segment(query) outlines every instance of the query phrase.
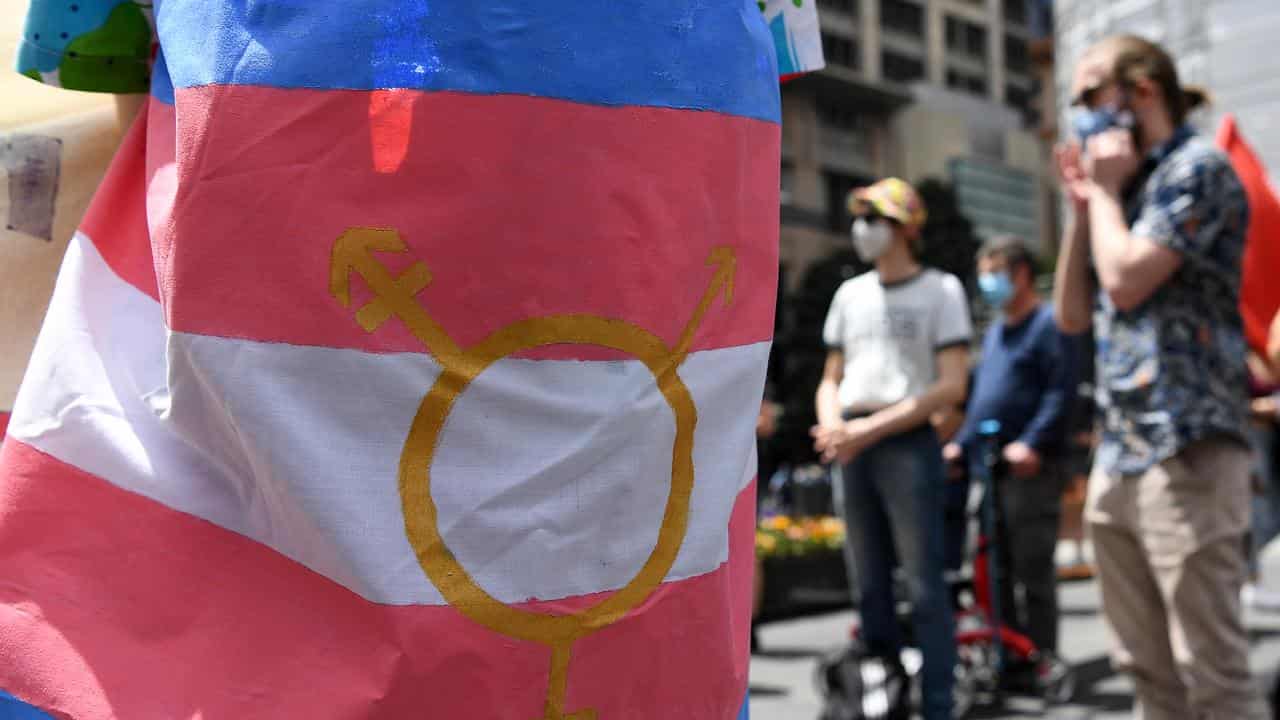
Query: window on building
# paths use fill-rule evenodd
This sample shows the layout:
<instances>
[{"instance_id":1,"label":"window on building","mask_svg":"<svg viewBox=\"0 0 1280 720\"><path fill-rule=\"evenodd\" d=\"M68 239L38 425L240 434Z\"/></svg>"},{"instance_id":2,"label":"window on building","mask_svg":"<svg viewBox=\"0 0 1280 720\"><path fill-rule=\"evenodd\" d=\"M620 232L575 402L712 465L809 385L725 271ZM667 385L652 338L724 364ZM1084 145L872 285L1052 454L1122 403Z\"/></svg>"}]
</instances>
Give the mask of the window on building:
<instances>
[{"instance_id":1,"label":"window on building","mask_svg":"<svg viewBox=\"0 0 1280 720\"><path fill-rule=\"evenodd\" d=\"M852 107L825 99L819 98L816 107L817 117L820 125L835 129L854 131L863 129L864 125L863 118L865 117Z\"/></svg>"},{"instance_id":2,"label":"window on building","mask_svg":"<svg viewBox=\"0 0 1280 720\"><path fill-rule=\"evenodd\" d=\"M971 23L964 23L965 39L964 47L968 53L977 57L985 57L987 50L987 33L986 29L978 25Z\"/></svg>"},{"instance_id":3,"label":"window on building","mask_svg":"<svg viewBox=\"0 0 1280 720\"><path fill-rule=\"evenodd\" d=\"M1027 43L1023 38L1008 33L1005 37L1005 55L1006 67L1012 72L1022 74L1028 73L1030 69L1030 62Z\"/></svg>"},{"instance_id":4,"label":"window on building","mask_svg":"<svg viewBox=\"0 0 1280 720\"><path fill-rule=\"evenodd\" d=\"M894 31L919 38L924 38L924 10L922 6L908 0L882 0L881 9L881 22L884 29Z\"/></svg>"},{"instance_id":5,"label":"window on building","mask_svg":"<svg viewBox=\"0 0 1280 720\"><path fill-rule=\"evenodd\" d=\"M1041 104L1044 88L1037 78L1032 78L1030 82L1021 83L1015 82L1007 83L1005 87L1006 104L1021 113L1024 124L1028 127L1039 127L1042 123Z\"/></svg>"},{"instance_id":6,"label":"window on building","mask_svg":"<svg viewBox=\"0 0 1280 720\"><path fill-rule=\"evenodd\" d=\"M858 0L817 0L817 4L820 9L825 10L838 12L853 16L857 16L859 8L859 4Z\"/></svg>"},{"instance_id":7,"label":"window on building","mask_svg":"<svg viewBox=\"0 0 1280 720\"><path fill-rule=\"evenodd\" d=\"M1026 25L1028 21L1028 0L1003 0L1003 8L1005 21L1012 24L1021 25Z\"/></svg>"},{"instance_id":8,"label":"window on building","mask_svg":"<svg viewBox=\"0 0 1280 720\"><path fill-rule=\"evenodd\" d=\"M884 51L881 58L883 75L888 81L903 83L908 83L922 80L925 76L925 65L923 59L891 51Z\"/></svg>"},{"instance_id":9,"label":"window on building","mask_svg":"<svg viewBox=\"0 0 1280 720\"><path fill-rule=\"evenodd\" d=\"M820 152L825 161L832 163L832 167L865 166L869 161L871 136L868 116L865 109L845 98L825 96L819 96L816 103Z\"/></svg>"},{"instance_id":10,"label":"window on building","mask_svg":"<svg viewBox=\"0 0 1280 720\"><path fill-rule=\"evenodd\" d=\"M857 70L861 66L857 43L853 39L846 37L829 33L821 33L824 56L827 63Z\"/></svg>"},{"instance_id":11,"label":"window on building","mask_svg":"<svg viewBox=\"0 0 1280 720\"><path fill-rule=\"evenodd\" d=\"M827 192L828 227L832 232L848 232L852 222L852 217L847 206L847 199L849 192L855 188L868 186L873 182L872 178L836 173L826 173L824 178Z\"/></svg>"},{"instance_id":12,"label":"window on building","mask_svg":"<svg viewBox=\"0 0 1280 720\"><path fill-rule=\"evenodd\" d=\"M1020 85L1010 83L1006 85L1005 97L1006 95L1006 102L1009 106L1019 110L1026 111L1031 109L1032 93Z\"/></svg>"},{"instance_id":13,"label":"window on building","mask_svg":"<svg viewBox=\"0 0 1280 720\"><path fill-rule=\"evenodd\" d=\"M985 59L987 51L987 31L982 25L948 16L945 23L946 46L949 51L978 58Z\"/></svg>"},{"instance_id":14,"label":"window on building","mask_svg":"<svg viewBox=\"0 0 1280 720\"><path fill-rule=\"evenodd\" d=\"M946 73L946 85L950 89L982 96L986 96L989 91L986 76L961 71L954 69L948 69Z\"/></svg>"},{"instance_id":15,"label":"window on building","mask_svg":"<svg viewBox=\"0 0 1280 720\"><path fill-rule=\"evenodd\" d=\"M1027 25L1028 30L1033 38L1039 39L1052 38L1054 31L1054 12L1051 0L1030 0Z\"/></svg>"}]
</instances>

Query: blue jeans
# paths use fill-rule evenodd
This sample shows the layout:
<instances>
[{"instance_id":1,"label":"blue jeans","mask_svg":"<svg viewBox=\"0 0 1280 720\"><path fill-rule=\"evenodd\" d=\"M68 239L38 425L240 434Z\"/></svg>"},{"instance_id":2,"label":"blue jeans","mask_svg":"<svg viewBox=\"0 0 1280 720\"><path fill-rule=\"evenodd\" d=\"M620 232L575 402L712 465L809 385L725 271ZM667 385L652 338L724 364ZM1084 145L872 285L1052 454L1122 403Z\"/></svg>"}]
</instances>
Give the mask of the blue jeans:
<instances>
[{"instance_id":1,"label":"blue jeans","mask_svg":"<svg viewBox=\"0 0 1280 720\"><path fill-rule=\"evenodd\" d=\"M842 468L840 504L849 528L846 558L851 576L857 578L862 636L870 653L896 659L904 644L896 615L893 570L899 564L904 572L913 609L914 632L923 658L922 682L923 714L925 720L951 720L954 674L957 658L953 610L945 581L944 496L945 474L940 445L932 428L927 425L875 444Z\"/></svg>"},{"instance_id":2,"label":"blue jeans","mask_svg":"<svg viewBox=\"0 0 1280 720\"><path fill-rule=\"evenodd\" d=\"M963 568L966 558L969 525L968 504L970 489L970 478L967 472L963 478L948 478L945 484L943 499L944 507L944 527L945 567L948 571L957 572Z\"/></svg>"}]
</instances>

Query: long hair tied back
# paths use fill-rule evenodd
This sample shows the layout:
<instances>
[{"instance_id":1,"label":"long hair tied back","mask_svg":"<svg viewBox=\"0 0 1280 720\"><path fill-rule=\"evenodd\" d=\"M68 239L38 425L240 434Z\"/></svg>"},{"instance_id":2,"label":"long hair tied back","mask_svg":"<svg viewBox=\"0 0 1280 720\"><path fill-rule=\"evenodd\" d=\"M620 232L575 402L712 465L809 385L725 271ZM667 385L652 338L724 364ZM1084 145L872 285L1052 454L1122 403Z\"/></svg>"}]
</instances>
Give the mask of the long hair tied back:
<instances>
[{"instance_id":1,"label":"long hair tied back","mask_svg":"<svg viewBox=\"0 0 1280 720\"><path fill-rule=\"evenodd\" d=\"M1211 103L1210 93L1204 88L1192 85L1183 86L1179 81L1175 63L1166 50L1159 45L1137 35L1120 35L1105 39L1097 45L1093 51L1109 53L1111 60L1111 72L1113 77L1122 84L1129 85L1140 79L1146 79L1159 86L1165 99L1171 118L1175 125L1183 123L1190 112Z\"/></svg>"}]
</instances>

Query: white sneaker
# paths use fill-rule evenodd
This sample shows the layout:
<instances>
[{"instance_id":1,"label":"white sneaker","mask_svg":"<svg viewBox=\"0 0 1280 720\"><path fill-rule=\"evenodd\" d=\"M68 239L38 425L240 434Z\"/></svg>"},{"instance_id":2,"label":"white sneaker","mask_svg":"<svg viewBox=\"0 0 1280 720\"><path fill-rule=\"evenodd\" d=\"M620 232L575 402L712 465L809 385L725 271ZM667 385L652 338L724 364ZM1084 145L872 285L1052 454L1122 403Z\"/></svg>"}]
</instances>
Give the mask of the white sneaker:
<instances>
[{"instance_id":1,"label":"white sneaker","mask_svg":"<svg viewBox=\"0 0 1280 720\"><path fill-rule=\"evenodd\" d=\"M1280 592L1266 588L1251 582L1243 586L1241 592L1241 601L1243 606L1258 611L1265 612L1280 613Z\"/></svg>"}]
</instances>

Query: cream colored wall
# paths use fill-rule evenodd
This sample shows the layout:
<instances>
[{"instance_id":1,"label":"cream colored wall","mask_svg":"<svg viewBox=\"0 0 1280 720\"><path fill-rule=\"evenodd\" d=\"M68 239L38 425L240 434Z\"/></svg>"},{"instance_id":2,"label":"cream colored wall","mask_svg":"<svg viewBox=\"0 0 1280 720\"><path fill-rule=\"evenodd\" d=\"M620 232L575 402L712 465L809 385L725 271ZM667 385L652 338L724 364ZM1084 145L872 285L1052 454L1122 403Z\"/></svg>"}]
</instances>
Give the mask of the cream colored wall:
<instances>
[{"instance_id":1,"label":"cream colored wall","mask_svg":"<svg viewBox=\"0 0 1280 720\"><path fill-rule=\"evenodd\" d=\"M789 289L793 291L798 288L803 279L804 274L812 264L827 257L834 251L848 246L844 244L851 242L846 234L838 234L812 228L783 226L781 230L780 245L780 261L785 264L789 272L786 282Z\"/></svg>"},{"instance_id":2,"label":"cream colored wall","mask_svg":"<svg viewBox=\"0 0 1280 720\"><path fill-rule=\"evenodd\" d=\"M71 92L43 86L17 74L11 70L29 0L0 0L0 100L0 132L7 132L18 127L77 112L112 107L111 97L93 93Z\"/></svg>"},{"instance_id":3,"label":"cream colored wall","mask_svg":"<svg viewBox=\"0 0 1280 720\"><path fill-rule=\"evenodd\" d=\"M945 178L948 174L947 161L953 157L970 155L970 138L967 120L962 114L928 109L921 106L911 106L897 114L893 121L892 130L896 154L895 171L908 181L915 182L927 177Z\"/></svg>"},{"instance_id":4,"label":"cream colored wall","mask_svg":"<svg viewBox=\"0 0 1280 720\"><path fill-rule=\"evenodd\" d=\"M782 131L785 161L792 166L795 180L791 202L796 207L820 211L824 208L825 192L822 180L818 122L815 103L809 91L790 89L784 94Z\"/></svg>"},{"instance_id":5,"label":"cream colored wall","mask_svg":"<svg viewBox=\"0 0 1280 720\"><path fill-rule=\"evenodd\" d=\"M0 412L11 410L16 392L52 293L55 277L66 247L110 161L123 132L115 100L111 96L62 90L44 86L7 69L15 54L26 4L24 0L0 0L0 59L5 69L0 71L0 143L14 135L36 135L61 139L60 162L52 241L6 228L11 208L8 167L0 167L0 253Z\"/></svg>"},{"instance_id":6,"label":"cream colored wall","mask_svg":"<svg viewBox=\"0 0 1280 720\"><path fill-rule=\"evenodd\" d=\"M1036 174L1040 174L1043 169L1043 145L1031 131L1014 131L1006 134L1005 141L1005 162L1009 166Z\"/></svg>"}]
</instances>

